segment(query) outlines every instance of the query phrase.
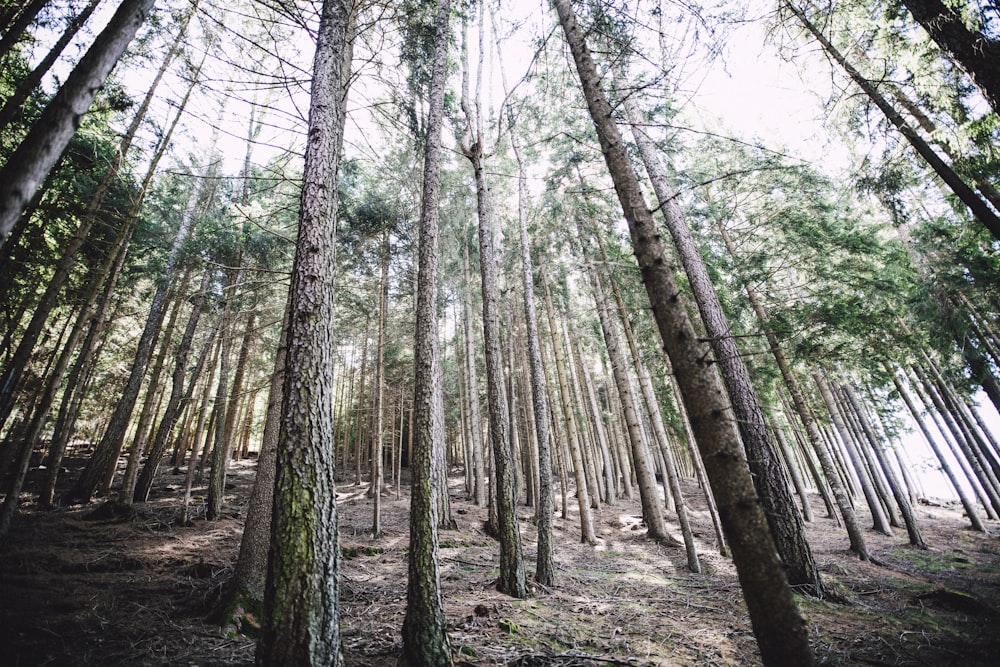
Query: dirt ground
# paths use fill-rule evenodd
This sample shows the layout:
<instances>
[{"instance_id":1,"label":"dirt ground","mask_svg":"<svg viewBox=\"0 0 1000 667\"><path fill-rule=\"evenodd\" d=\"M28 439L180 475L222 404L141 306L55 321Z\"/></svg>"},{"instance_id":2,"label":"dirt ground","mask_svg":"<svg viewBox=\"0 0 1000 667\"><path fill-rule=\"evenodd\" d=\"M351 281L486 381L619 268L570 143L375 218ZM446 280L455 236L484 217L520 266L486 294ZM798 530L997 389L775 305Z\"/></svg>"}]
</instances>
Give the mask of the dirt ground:
<instances>
[{"instance_id":1,"label":"dirt ground","mask_svg":"<svg viewBox=\"0 0 1000 667\"><path fill-rule=\"evenodd\" d=\"M225 517L215 522L204 521L204 487L196 491L193 526L175 526L183 494L182 477L164 471L148 502L127 517L96 513L101 504L41 511L30 502L30 479L22 509L0 551L0 666L156 665L252 665L255 642L242 636L229 637L204 621L235 561L255 464L237 462L230 475ZM567 519L556 516L556 587L532 586L530 598L519 601L496 593L498 545L481 530L485 512L464 499L461 477L454 477L450 494L458 530L441 531L441 579L455 661L464 665L560 666L669 665L750 665L761 664L731 562L719 555L702 497L693 483L686 486L705 571L697 576L686 571L684 549L660 546L645 539L637 499L602 507L596 514L597 546L581 545L573 498ZM847 536L826 515L817 495L808 535L827 586L847 602L799 598L818 662L828 665L1000 665L1000 522L990 522L990 536L969 531L960 506L920 504L916 509L929 550L908 547L905 529L888 538L868 530L869 547L880 564L861 563L847 552ZM406 576L407 492L385 495L382 538L370 538L372 503L361 488L346 482L339 487L343 655L348 666L393 666L400 652ZM533 569L536 542L530 507L519 510L528 570Z\"/></svg>"}]
</instances>

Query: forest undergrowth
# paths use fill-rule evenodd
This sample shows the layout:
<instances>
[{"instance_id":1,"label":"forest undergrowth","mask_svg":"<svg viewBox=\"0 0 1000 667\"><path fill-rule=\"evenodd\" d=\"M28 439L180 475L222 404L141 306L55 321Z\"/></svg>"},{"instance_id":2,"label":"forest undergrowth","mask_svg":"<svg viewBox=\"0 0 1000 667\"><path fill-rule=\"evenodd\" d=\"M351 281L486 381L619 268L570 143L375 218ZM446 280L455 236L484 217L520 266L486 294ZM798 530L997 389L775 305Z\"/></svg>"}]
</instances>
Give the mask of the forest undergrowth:
<instances>
[{"instance_id":1,"label":"forest undergrowth","mask_svg":"<svg viewBox=\"0 0 1000 667\"><path fill-rule=\"evenodd\" d=\"M253 665L254 639L205 622L235 562L254 469L253 461L239 461L230 469L224 517L211 523L203 519L204 488L196 489L191 525L177 526L184 479L164 467L149 501L126 512L109 502L42 511L27 498L34 485L27 484L22 508L0 553L0 664L11 666L157 665ZM456 663L467 665L567 666L661 665L754 665L760 662L732 562L718 555L709 517L692 480L686 484L705 572L696 576L686 570L683 548L661 546L645 539L638 499L602 507L595 515L598 544L581 545L574 501L570 498L568 519L555 518L557 584L551 588L532 585L530 598L520 601L495 592L499 546L482 530L486 511L465 500L459 476L452 478L451 499L458 530L440 531L442 591ZM1000 524L991 521L989 536L970 531L959 505L921 503L916 507L929 550L908 547L904 529L889 538L868 530L869 547L878 564L860 562L849 553L846 534L825 516L819 496L813 498L816 517L806 528L827 588L842 601L798 598L818 661L827 665L932 665L993 666L1000 663ZM357 486L348 481L338 487L342 563L341 614L345 665L378 667L397 664L406 592L408 489L404 483L400 498L388 487L383 497L382 538L371 539L372 500L366 497L367 483ZM529 565L535 559L532 509L521 506L518 513ZM243 630L253 634L253 618Z\"/></svg>"}]
</instances>

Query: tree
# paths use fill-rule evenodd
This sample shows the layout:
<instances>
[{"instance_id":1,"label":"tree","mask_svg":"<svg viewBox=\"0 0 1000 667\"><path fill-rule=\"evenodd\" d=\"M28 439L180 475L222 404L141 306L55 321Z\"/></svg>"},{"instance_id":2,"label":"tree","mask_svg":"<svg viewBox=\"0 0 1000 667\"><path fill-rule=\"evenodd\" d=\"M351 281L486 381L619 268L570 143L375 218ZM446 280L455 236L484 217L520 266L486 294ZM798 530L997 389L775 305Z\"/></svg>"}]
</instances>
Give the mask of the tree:
<instances>
[{"instance_id":1,"label":"tree","mask_svg":"<svg viewBox=\"0 0 1000 667\"><path fill-rule=\"evenodd\" d=\"M928 165L969 210L990 232L995 238L1000 239L1000 216L981 198L972 189L905 120L902 116L877 89L874 84L858 71L804 12L787 0L783 0L783 4L797 19L806 30L818 41L825 51L865 93Z\"/></svg>"},{"instance_id":2,"label":"tree","mask_svg":"<svg viewBox=\"0 0 1000 667\"><path fill-rule=\"evenodd\" d=\"M680 295L653 219L631 166L611 108L600 85L600 79L569 0L553 0L570 47L589 110L630 231L633 246L663 345L673 365L721 514L762 656L766 665L810 665L813 661L806 631L783 572L765 518L756 497L722 387L712 368L707 363L707 351L699 341L686 311L685 299Z\"/></svg>"},{"instance_id":3,"label":"tree","mask_svg":"<svg viewBox=\"0 0 1000 667\"><path fill-rule=\"evenodd\" d=\"M446 667L452 664L451 649L446 630L447 626L441 598L438 564L438 509L435 496L448 490L438 488L433 470L435 450L443 449L443 411L437 316L441 134L443 122L448 48L450 41L450 0L438 0L432 26L425 27L433 36L433 52L429 88L427 125L423 171L424 176L419 225L419 245L414 360L413 444L410 455L411 475L410 539L409 549L406 610L402 631L404 656L413 667Z\"/></svg>"},{"instance_id":4,"label":"tree","mask_svg":"<svg viewBox=\"0 0 1000 667\"><path fill-rule=\"evenodd\" d=\"M281 427L278 436L270 560L265 591L263 629L256 655L257 665L338 665L340 651L337 522L335 471L333 396L333 359L335 251L336 247L337 176L343 139L355 4L349 0L323 0L316 40L305 161L299 213L299 226L291 285Z\"/></svg>"},{"instance_id":5,"label":"tree","mask_svg":"<svg viewBox=\"0 0 1000 667\"><path fill-rule=\"evenodd\" d=\"M74 69L31 130L0 171L0 245L5 241L14 224L23 211L42 181L56 163L75 131L98 91L153 7L154 0L123 0L112 19Z\"/></svg>"},{"instance_id":6,"label":"tree","mask_svg":"<svg viewBox=\"0 0 1000 667\"><path fill-rule=\"evenodd\" d=\"M481 99L482 62L480 62L475 108L468 95L468 65L464 68L462 105L466 116L466 133L462 141L462 150L473 168L476 190L484 337L490 441L493 454L496 482L494 490L496 498L500 547L500 576L496 587L502 592L521 599L527 595L522 548L516 510L514 458L508 414L508 397L505 389L501 341L500 336L499 271L492 197L487 181L484 154L485 137L482 128ZM483 13L481 5L479 25L480 59L483 54Z\"/></svg>"}]
</instances>

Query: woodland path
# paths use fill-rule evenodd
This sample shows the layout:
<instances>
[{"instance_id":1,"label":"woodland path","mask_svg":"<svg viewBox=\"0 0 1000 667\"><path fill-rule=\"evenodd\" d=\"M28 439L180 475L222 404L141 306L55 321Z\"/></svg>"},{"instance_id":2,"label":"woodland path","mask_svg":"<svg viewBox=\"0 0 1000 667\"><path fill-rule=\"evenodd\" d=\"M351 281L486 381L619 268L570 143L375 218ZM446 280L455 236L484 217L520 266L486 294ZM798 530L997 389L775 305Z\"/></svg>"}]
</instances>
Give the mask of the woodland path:
<instances>
[{"instance_id":1,"label":"woodland path","mask_svg":"<svg viewBox=\"0 0 1000 667\"><path fill-rule=\"evenodd\" d=\"M203 622L235 560L255 464L245 460L232 466L223 519L208 523L196 513L191 527L174 526L182 494L181 477L162 473L149 502L131 514L114 516L98 504L41 512L26 499L0 554L0 662L5 666L166 665L253 665L254 640L225 633ZM459 478L452 478L452 504L459 531L441 531L442 588L457 663L471 665L751 665L760 664L733 567L715 552L712 526L691 482L687 486L706 574L687 573L683 549L658 546L643 538L638 501L603 507L597 515L598 546L580 545L572 499L569 520L555 518L557 587L533 590L533 597L520 601L498 594L493 588L498 566L498 545L481 530L485 512L464 500ZM826 518L818 496L814 498L817 519L806 527L825 581L847 604L799 598L818 660L826 665L929 665L996 666L1000 658L1000 524L991 521L992 536L968 531L960 506L919 505L917 509L930 550L909 548L903 529L890 539L868 530L869 547L882 566L856 561L847 551L847 536ZM368 535L372 501L364 497L365 486L343 485L338 489L343 556L342 621L346 666L393 666L399 653L405 589L408 496L384 495L383 538L374 542ZM533 565L534 535L529 507L518 508L527 556ZM196 504L203 507L203 491L196 490Z\"/></svg>"}]
</instances>

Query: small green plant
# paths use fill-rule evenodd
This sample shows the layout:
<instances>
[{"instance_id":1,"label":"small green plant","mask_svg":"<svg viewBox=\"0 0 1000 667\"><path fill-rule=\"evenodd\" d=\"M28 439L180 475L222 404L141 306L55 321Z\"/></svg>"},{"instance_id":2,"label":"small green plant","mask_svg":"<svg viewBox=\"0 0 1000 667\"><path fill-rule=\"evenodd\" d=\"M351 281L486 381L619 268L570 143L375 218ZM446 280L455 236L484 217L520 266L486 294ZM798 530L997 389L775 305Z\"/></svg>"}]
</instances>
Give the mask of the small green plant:
<instances>
[{"instance_id":1,"label":"small green plant","mask_svg":"<svg viewBox=\"0 0 1000 667\"><path fill-rule=\"evenodd\" d=\"M508 619L501 619L498 624L501 630L506 631L509 635L513 635L517 633L519 629L516 623Z\"/></svg>"}]
</instances>

